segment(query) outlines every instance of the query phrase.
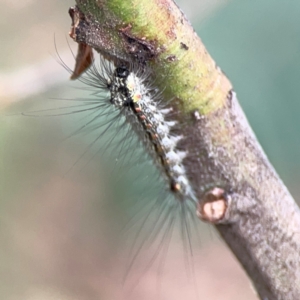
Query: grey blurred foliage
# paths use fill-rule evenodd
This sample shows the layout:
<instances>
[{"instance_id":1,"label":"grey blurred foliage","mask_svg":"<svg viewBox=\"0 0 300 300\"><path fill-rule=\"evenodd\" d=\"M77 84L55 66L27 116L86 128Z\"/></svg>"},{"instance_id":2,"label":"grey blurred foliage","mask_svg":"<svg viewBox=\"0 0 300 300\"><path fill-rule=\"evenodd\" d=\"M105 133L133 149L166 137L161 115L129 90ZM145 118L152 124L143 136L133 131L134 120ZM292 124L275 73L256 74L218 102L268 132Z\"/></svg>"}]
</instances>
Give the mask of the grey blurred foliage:
<instances>
[{"instance_id":1,"label":"grey blurred foliage","mask_svg":"<svg viewBox=\"0 0 300 300\"><path fill-rule=\"evenodd\" d=\"M40 117L8 116L13 113L40 110L62 106L52 98L69 98L90 97L80 84L67 81L68 73L61 68L66 80L48 90L16 103L16 99L9 99L14 103L6 107L0 121L0 210L0 299L10 300L91 299L122 299L123 294L120 281L122 265L126 265L125 244L130 248L134 235L127 241L127 230L121 230L136 213L135 208L129 209L131 203L143 193L145 202L158 193L155 181L148 178L157 176L154 168L149 171L135 169L130 173L121 162L110 160L109 152L116 156L111 148L103 156L100 144L88 148L97 133L70 136L84 120L82 116ZM181 1L195 28L212 56L232 81L238 97L255 132L274 166L293 194L297 194L300 175L299 95L300 61L300 1L266 0L261 1L233 0L229 1L203 1L207 14L202 11L198 1ZM68 48L65 39L71 23L66 11L73 2L50 1L42 2L29 0L18 10L11 7L19 5L17 1L2 1L3 7L10 7L10 11L15 13L12 19L4 10L1 14L1 40L5 42L1 50L0 69L2 75L27 65L31 65L55 53L52 34L56 33L58 50ZM225 247L215 237L211 239L211 232L207 227L201 226L201 243L194 246L204 250L194 257L198 277L197 281L204 299L255 299L244 275ZM172 266L178 270L177 262L186 263L180 244L180 234L177 234L168 264L171 268L163 281L161 292L164 299L194 299L194 287L184 274L176 276ZM141 283L123 299L154 299L159 292L158 283L162 275L154 268L153 273L133 267L131 282L142 276ZM215 290L224 290L222 298ZM0 92L5 91L5 86L0 85ZM107 140L102 139L102 149ZM195 14L196 8L201 10L199 14Z\"/></svg>"}]
</instances>

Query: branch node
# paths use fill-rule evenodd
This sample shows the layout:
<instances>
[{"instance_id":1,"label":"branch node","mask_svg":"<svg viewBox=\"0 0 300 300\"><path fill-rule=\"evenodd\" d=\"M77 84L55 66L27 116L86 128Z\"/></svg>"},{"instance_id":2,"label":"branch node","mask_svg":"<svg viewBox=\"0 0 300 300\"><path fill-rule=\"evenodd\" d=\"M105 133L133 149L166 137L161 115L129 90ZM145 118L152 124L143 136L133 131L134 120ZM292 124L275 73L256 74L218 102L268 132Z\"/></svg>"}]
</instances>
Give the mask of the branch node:
<instances>
[{"instance_id":1,"label":"branch node","mask_svg":"<svg viewBox=\"0 0 300 300\"><path fill-rule=\"evenodd\" d=\"M223 189L218 187L214 187L206 193L202 199L198 202L197 209L197 216L202 220L214 224L220 223L224 223L225 215L227 211L228 205L228 197Z\"/></svg>"}]
</instances>

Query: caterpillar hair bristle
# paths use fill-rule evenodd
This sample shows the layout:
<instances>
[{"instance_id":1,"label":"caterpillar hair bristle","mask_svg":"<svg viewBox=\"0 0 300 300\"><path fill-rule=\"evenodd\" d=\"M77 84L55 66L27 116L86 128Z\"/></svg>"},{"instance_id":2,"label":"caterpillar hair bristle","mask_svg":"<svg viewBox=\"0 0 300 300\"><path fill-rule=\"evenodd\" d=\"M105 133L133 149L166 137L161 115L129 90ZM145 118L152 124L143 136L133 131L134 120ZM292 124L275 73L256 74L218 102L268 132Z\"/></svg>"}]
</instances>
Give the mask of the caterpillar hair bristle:
<instances>
[{"instance_id":1,"label":"caterpillar hair bristle","mask_svg":"<svg viewBox=\"0 0 300 300\"><path fill-rule=\"evenodd\" d=\"M58 108L34 111L25 115L59 116L85 113L84 117L86 121L67 138L80 134L96 133L89 146L73 165L72 167L101 139L105 140L105 145L100 152L106 152L112 149L116 149L118 163L125 164L130 156L130 163L126 168L126 172L137 164L144 164L146 171L153 163L159 171L151 173L144 179L150 183L156 195L147 195L143 189L135 198L134 204L136 211L130 223L125 229L126 231L136 223L140 224L131 247L131 253L125 279L143 251L155 244L156 251L144 266L145 273L157 259L163 260L166 255L176 222L179 223L184 247L184 252L187 257L188 266L192 266L192 232L196 230L195 219L196 199L185 170L184 161L188 152L178 146L184 137L180 134L180 124L171 102L163 99L163 90L157 87L150 68L134 61L127 62L120 60L109 61L100 56L99 61L93 59L89 49L84 48L86 52L81 66L77 65L74 72L70 69L58 55L60 64L71 74L71 78L79 80L93 93L89 99L66 99L76 104L58 107ZM132 171L133 175L131 183L139 188L143 179ZM143 150L133 148L133 142L136 137L142 146ZM156 177L157 184L153 184L149 177ZM121 172L114 177L116 181L123 174ZM152 228L146 234L147 228ZM93 157L100 151L97 150ZM137 280L134 285L138 284Z\"/></svg>"}]
</instances>

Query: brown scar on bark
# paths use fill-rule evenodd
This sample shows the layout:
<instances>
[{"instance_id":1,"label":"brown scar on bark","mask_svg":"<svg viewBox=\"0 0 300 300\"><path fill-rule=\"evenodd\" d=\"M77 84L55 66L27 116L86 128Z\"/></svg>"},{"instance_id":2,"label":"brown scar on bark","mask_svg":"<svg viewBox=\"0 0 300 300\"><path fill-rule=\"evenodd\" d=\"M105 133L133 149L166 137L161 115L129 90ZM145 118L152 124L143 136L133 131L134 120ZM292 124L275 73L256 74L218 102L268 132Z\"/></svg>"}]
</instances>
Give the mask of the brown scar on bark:
<instances>
[{"instance_id":1,"label":"brown scar on bark","mask_svg":"<svg viewBox=\"0 0 300 300\"><path fill-rule=\"evenodd\" d=\"M188 50L189 48L185 43L181 42L180 43L180 47L185 50Z\"/></svg>"},{"instance_id":2,"label":"brown scar on bark","mask_svg":"<svg viewBox=\"0 0 300 300\"><path fill-rule=\"evenodd\" d=\"M71 29L69 33L69 35L75 42L76 40L76 28L79 24L80 21L85 19L85 18L84 14L80 11L79 11L77 7L70 7L68 11L72 21L71 25Z\"/></svg>"},{"instance_id":3,"label":"brown scar on bark","mask_svg":"<svg viewBox=\"0 0 300 300\"><path fill-rule=\"evenodd\" d=\"M197 208L197 216L202 220L209 223L216 224L222 222L225 216L228 206L228 198L224 190L220 188L216 187L214 187L205 194L201 201L198 201Z\"/></svg>"},{"instance_id":4,"label":"brown scar on bark","mask_svg":"<svg viewBox=\"0 0 300 300\"><path fill-rule=\"evenodd\" d=\"M157 50L156 51L155 42L153 41L147 41L146 37L139 38L131 34L130 31L132 27L130 23L127 26L119 29L119 31L122 35L122 36L125 41L125 46L129 54L133 55L136 58L141 62L143 63L154 58L159 54Z\"/></svg>"}]
</instances>

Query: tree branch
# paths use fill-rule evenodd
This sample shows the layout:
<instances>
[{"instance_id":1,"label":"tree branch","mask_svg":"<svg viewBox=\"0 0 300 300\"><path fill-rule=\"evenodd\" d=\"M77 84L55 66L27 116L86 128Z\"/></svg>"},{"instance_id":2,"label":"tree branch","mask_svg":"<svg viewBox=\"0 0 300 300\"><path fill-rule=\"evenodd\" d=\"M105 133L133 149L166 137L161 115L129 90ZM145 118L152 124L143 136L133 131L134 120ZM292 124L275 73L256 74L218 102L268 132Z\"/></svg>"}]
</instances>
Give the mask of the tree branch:
<instances>
[{"instance_id":1,"label":"tree branch","mask_svg":"<svg viewBox=\"0 0 300 300\"><path fill-rule=\"evenodd\" d=\"M169 103L177 113L184 139L179 146L187 150L189 154L184 160L188 177L196 193L198 201L197 215L203 220L213 223L249 275L261 299L282 299L286 300L300 299L300 215L299 208L270 164L257 141L239 105L230 83L209 55L188 21L172 0L77 0L77 6L70 11L73 22L70 35L76 42L90 46L109 59L120 58L126 60L137 60L150 66L159 85L164 88L164 99L174 99Z\"/></svg>"}]
</instances>

